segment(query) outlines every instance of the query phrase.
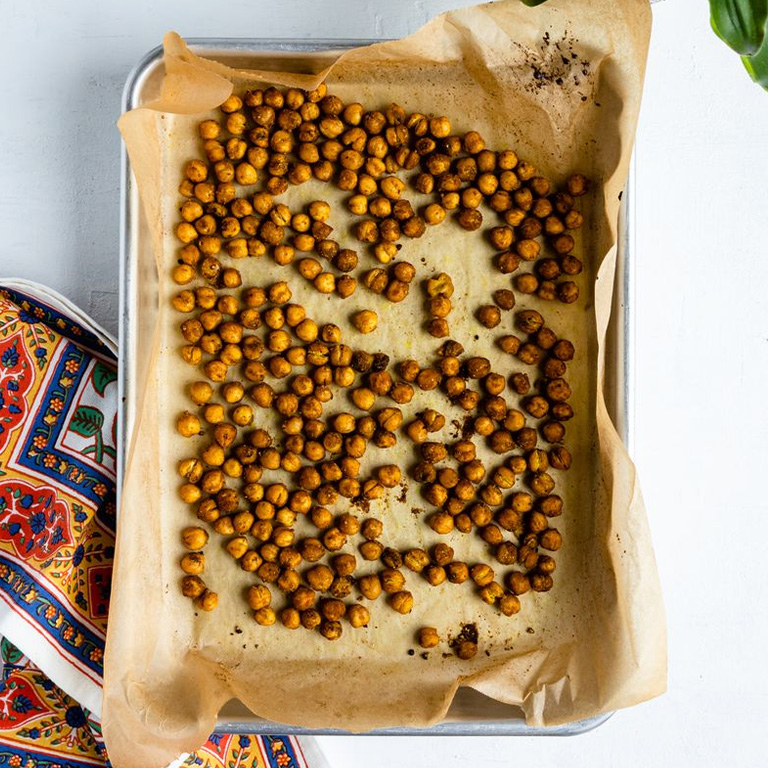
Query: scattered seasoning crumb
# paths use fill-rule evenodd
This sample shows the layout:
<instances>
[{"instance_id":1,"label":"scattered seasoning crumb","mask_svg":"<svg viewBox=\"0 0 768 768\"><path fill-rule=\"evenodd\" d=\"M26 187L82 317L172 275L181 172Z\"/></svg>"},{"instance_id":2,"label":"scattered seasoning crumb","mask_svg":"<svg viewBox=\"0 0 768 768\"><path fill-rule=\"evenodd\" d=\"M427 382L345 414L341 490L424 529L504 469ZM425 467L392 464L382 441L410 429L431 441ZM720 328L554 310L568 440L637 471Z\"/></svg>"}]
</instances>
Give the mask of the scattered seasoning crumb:
<instances>
[{"instance_id":1,"label":"scattered seasoning crumb","mask_svg":"<svg viewBox=\"0 0 768 768\"><path fill-rule=\"evenodd\" d=\"M423 652L420 655L422 659L427 660L429 657L429 652L425 652L427 651Z\"/></svg>"},{"instance_id":2,"label":"scattered seasoning crumb","mask_svg":"<svg viewBox=\"0 0 768 768\"><path fill-rule=\"evenodd\" d=\"M414 656L416 652L415 651L415 650L411 648L407 652L409 656Z\"/></svg>"},{"instance_id":3,"label":"scattered seasoning crumb","mask_svg":"<svg viewBox=\"0 0 768 768\"><path fill-rule=\"evenodd\" d=\"M528 627L526 630L526 632L530 634L534 634L535 632L535 631L532 627Z\"/></svg>"},{"instance_id":4,"label":"scattered seasoning crumb","mask_svg":"<svg viewBox=\"0 0 768 768\"><path fill-rule=\"evenodd\" d=\"M408 486L406 482L402 482L400 486L401 490L400 494L397 497L397 501L400 503L405 503L407 496Z\"/></svg>"},{"instance_id":5,"label":"scattered seasoning crumb","mask_svg":"<svg viewBox=\"0 0 768 768\"><path fill-rule=\"evenodd\" d=\"M234 632L237 634L240 634L244 631L239 626L235 626L234 628Z\"/></svg>"}]
</instances>

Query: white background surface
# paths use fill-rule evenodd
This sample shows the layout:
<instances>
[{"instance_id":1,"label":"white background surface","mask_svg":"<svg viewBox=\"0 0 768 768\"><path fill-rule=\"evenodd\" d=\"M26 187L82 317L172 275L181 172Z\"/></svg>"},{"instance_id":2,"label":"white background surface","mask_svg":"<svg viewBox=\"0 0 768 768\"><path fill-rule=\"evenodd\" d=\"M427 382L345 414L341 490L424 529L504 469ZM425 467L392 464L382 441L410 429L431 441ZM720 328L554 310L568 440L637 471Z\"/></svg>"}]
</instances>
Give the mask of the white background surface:
<instances>
[{"instance_id":1,"label":"white background surface","mask_svg":"<svg viewBox=\"0 0 768 768\"><path fill-rule=\"evenodd\" d=\"M768 597L768 557L768 503L762 483L768 461L765 385L768 374L766 183L768 179L768 96L750 82L739 62L710 32L705 0L668 0L657 7L637 150L635 225L637 250L636 450L667 603L670 649L669 693L660 699L620 713L595 732L574 739L322 738L332 768L408 766L642 766L766 766ZM414 30L439 11L462 4L451 0L347 0L343 2L235 0L217 4L200 0L94 2L71 0L65 3L0 0L0 277L14 275L44 282L64 293L113 331L117 323L119 139L115 127L123 82L133 63L171 27L188 36L397 37Z\"/></svg>"}]
</instances>

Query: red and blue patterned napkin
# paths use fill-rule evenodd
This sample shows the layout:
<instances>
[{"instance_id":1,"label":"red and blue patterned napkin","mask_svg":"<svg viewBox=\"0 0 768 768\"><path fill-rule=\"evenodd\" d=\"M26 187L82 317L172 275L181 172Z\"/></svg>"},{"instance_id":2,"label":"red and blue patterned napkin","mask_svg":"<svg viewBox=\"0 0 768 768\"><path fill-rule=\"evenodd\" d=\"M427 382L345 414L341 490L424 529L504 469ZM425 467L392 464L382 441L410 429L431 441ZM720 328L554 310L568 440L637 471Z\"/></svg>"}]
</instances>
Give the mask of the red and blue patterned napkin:
<instances>
[{"instance_id":1,"label":"red and blue patterned napkin","mask_svg":"<svg viewBox=\"0 0 768 768\"><path fill-rule=\"evenodd\" d=\"M115 341L67 301L37 284L8 280L0 289L0 621L2 676L0 683L0 765L34 768L76 768L109 765L99 723L104 645L114 549L117 438L117 349ZM199 751L180 758L174 765L199 765L208 768L306 768L308 764L298 740L285 736L265 737L214 734Z\"/></svg>"}]
</instances>

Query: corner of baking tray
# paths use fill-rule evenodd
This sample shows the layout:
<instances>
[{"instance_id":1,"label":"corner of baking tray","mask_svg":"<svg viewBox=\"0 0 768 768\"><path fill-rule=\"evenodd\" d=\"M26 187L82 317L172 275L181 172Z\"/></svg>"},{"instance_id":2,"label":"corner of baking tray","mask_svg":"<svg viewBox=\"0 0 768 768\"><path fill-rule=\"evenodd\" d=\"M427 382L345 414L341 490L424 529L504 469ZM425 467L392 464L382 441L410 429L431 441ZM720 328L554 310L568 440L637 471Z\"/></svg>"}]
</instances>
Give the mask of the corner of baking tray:
<instances>
[{"instance_id":1,"label":"corner of baking tray","mask_svg":"<svg viewBox=\"0 0 768 768\"><path fill-rule=\"evenodd\" d=\"M162 58L164 48L160 45L153 48L144 55L135 65L128 74L123 90L121 105L121 111L124 112L131 110L136 106L138 89L142 78L150 67Z\"/></svg>"}]
</instances>

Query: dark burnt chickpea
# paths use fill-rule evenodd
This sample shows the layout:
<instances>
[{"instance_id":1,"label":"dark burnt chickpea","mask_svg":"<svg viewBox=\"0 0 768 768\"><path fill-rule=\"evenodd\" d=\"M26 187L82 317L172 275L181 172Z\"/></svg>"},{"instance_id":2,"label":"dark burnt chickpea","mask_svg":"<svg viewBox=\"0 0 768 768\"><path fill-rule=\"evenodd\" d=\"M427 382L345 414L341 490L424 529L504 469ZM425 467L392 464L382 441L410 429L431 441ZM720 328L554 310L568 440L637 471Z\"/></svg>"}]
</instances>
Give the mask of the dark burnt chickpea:
<instances>
[{"instance_id":1,"label":"dark burnt chickpea","mask_svg":"<svg viewBox=\"0 0 768 768\"><path fill-rule=\"evenodd\" d=\"M579 294L579 289L575 282L569 281L565 281L557 284L557 296L561 302L568 304L573 303L578 300Z\"/></svg>"},{"instance_id":2,"label":"dark burnt chickpea","mask_svg":"<svg viewBox=\"0 0 768 768\"><path fill-rule=\"evenodd\" d=\"M551 407L551 411L552 417L558 421L566 421L574 417L574 413L572 407L567 403L557 403Z\"/></svg>"},{"instance_id":3,"label":"dark burnt chickpea","mask_svg":"<svg viewBox=\"0 0 768 768\"><path fill-rule=\"evenodd\" d=\"M561 339L552 347L552 355L559 360L567 362L573 359L575 352L574 345L569 341L565 339Z\"/></svg>"},{"instance_id":4,"label":"dark burnt chickpea","mask_svg":"<svg viewBox=\"0 0 768 768\"><path fill-rule=\"evenodd\" d=\"M582 262L574 256L569 254L562 257L560 260L559 266L563 273L572 276L580 274L583 267Z\"/></svg>"},{"instance_id":5,"label":"dark burnt chickpea","mask_svg":"<svg viewBox=\"0 0 768 768\"><path fill-rule=\"evenodd\" d=\"M554 446L549 453L549 463L554 469L567 470L570 468L572 461L572 457L569 451L562 446Z\"/></svg>"}]
</instances>

